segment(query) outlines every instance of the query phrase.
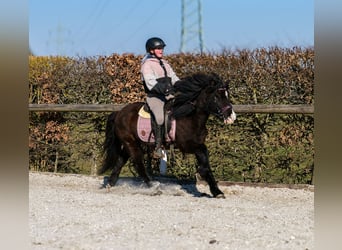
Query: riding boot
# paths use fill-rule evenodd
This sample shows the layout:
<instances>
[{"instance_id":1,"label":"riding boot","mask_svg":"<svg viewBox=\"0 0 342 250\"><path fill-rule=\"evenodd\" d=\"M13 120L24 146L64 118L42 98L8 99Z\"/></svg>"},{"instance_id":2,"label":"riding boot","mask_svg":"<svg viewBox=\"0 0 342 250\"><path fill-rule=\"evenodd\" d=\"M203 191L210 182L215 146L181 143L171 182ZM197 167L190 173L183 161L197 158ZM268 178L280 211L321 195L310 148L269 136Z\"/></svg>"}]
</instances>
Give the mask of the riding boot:
<instances>
[{"instance_id":1,"label":"riding boot","mask_svg":"<svg viewBox=\"0 0 342 250\"><path fill-rule=\"evenodd\" d=\"M154 154L153 153L154 158L163 158L162 146L163 136L163 125L157 125L155 131L155 139L156 145L155 149Z\"/></svg>"}]
</instances>

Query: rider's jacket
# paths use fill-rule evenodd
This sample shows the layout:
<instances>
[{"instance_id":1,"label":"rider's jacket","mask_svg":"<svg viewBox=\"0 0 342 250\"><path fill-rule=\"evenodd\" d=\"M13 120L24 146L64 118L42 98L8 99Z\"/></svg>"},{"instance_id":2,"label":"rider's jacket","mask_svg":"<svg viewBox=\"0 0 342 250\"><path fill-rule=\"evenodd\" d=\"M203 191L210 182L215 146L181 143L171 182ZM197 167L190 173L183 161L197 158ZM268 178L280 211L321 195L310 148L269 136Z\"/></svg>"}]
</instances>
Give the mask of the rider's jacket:
<instances>
[{"instance_id":1,"label":"rider's jacket","mask_svg":"<svg viewBox=\"0 0 342 250\"><path fill-rule=\"evenodd\" d=\"M158 59L152 55L148 54L143 58L141 69L142 78L144 85L145 91L148 97L157 97L162 98L167 95L170 90L175 82L179 80L175 73L167 61L163 59Z\"/></svg>"}]
</instances>

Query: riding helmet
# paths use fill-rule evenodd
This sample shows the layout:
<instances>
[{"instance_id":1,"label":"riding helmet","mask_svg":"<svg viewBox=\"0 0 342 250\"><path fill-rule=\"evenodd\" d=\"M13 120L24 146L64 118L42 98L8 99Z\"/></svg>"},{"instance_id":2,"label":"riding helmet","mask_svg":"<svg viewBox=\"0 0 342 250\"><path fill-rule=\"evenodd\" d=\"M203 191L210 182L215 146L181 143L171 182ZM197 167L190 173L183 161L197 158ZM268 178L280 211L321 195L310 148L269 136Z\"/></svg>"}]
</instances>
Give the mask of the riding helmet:
<instances>
[{"instance_id":1,"label":"riding helmet","mask_svg":"<svg viewBox=\"0 0 342 250\"><path fill-rule=\"evenodd\" d=\"M150 50L151 50L159 48L164 48L166 45L162 39L157 37L151 37L153 38L149 38L146 42L146 46L145 44L146 49L146 53L147 51L149 54Z\"/></svg>"}]
</instances>

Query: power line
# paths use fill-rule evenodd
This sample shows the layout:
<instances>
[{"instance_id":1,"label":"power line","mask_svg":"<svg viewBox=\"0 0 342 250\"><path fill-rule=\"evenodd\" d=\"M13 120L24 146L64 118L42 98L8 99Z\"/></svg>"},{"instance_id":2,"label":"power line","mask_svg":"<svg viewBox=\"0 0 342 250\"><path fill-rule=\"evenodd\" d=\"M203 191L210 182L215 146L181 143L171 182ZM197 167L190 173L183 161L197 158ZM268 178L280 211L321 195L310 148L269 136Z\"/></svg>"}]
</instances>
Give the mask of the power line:
<instances>
[{"instance_id":1,"label":"power line","mask_svg":"<svg viewBox=\"0 0 342 250\"><path fill-rule=\"evenodd\" d=\"M129 20L129 17L142 2L141 0L137 0L129 9L126 13L121 19L119 23L116 25L115 26L116 29L120 28L125 22L125 21Z\"/></svg>"},{"instance_id":2,"label":"power line","mask_svg":"<svg viewBox=\"0 0 342 250\"><path fill-rule=\"evenodd\" d=\"M145 19L145 21L140 24L136 30L130 34L126 40L121 43L122 44L126 43L127 42L133 38L138 32L139 31L148 23L154 18L156 13L159 12L160 9L165 6L168 1L169 0L166 0L162 2L160 6L159 6L151 13L149 17Z\"/></svg>"},{"instance_id":3,"label":"power line","mask_svg":"<svg viewBox=\"0 0 342 250\"><path fill-rule=\"evenodd\" d=\"M87 31L84 35L81 40L85 40L88 36L93 30L99 20L99 19L109 2L109 0L107 0L101 3L103 4L99 6L93 13L95 13L94 16L95 16L93 21L92 21L88 27L89 27ZM97 9L97 13L96 11ZM89 18L88 20L90 20Z\"/></svg>"}]
</instances>

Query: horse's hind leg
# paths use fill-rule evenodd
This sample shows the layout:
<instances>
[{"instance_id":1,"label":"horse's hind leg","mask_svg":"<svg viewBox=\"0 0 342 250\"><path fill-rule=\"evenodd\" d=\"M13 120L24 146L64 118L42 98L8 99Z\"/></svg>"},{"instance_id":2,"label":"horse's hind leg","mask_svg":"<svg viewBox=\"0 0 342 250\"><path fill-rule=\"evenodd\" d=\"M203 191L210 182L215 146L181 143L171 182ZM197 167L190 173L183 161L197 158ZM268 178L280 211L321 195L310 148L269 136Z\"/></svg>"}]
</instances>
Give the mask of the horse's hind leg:
<instances>
[{"instance_id":1,"label":"horse's hind leg","mask_svg":"<svg viewBox=\"0 0 342 250\"><path fill-rule=\"evenodd\" d=\"M130 146L132 147L129 147L130 156L131 156L135 169L139 175L147 185L150 185L150 179L147 174L146 171L144 164L144 155L143 150L139 147L138 146L136 147Z\"/></svg>"},{"instance_id":2,"label":"horse's hind leg","mask_svg":"<svg viewBox=\"0 0 342 250\"><path fill-rule=\"evenodd\" d=\"M108 184L111 186L114 186L116 183L118 179L122 168L128 160L129 157L128 156L124 151L121 151L119 156L118 157L114 167L110 175L108 180Z\"/></svg>"},{"instance_id":3,"label":"horse's hind leg","mask_svg":"<svg viewBox=\"0 0 342 250\"><path fill-rule=\"evenodd\" d=\"M152 157L150 152L148 150L146 157L146 173L150 176L154 175L153 174L152 163Z\"/></svg>"},{"instance_id":4,"label":"horse's hind leg","mask_svg":"<svg viewBox=\"0 0 342 250\"><path fill-rule=\"evenodd\" d=\"M133 159L134 165L136 170L138 174L148 186L150 186L150 182L151 180L147 174L143 163L143 158L140 158L140 157L136 159Z\"/></svg>"},{"instance_id":5,"label":"horse's hind leg","mask_svg":"<svg viewBox=\"0 0 342 250\"><path fill-rule=\"evenodd\" d=\"M115 186L116 182L118 181L121 170L124 165L125 165L129 158L129 155L125 152L126 151L122 148L118 150L115 162L114 167L108 179L108 184L111 186Z\"/></svg>"},{"instance_id":6,"label":"horse's hind leg","mask_svg":"<svg viewBox=\"0 0 342 250\"><path fill-rule=\"evenodd\" d=\"M199 166L197 170L200 175L208 184L211 192L214 197L220 198L224 198L224 195L222 191L218 188L217 184L210 167L208 154L207 147L203 144L195 153Z\"/></svg>"}]
</instances>

